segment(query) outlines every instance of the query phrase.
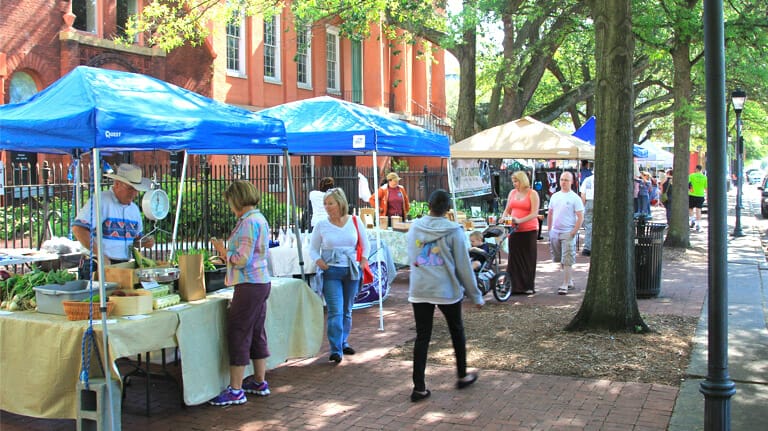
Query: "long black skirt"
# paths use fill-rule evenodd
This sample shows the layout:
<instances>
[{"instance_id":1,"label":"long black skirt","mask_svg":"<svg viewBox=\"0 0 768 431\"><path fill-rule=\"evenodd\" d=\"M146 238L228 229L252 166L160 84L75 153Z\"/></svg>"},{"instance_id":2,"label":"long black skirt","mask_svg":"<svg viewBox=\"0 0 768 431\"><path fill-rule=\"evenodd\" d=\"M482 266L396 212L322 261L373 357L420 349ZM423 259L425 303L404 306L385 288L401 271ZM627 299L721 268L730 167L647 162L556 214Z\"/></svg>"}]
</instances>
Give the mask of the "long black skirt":
<instances>
[{"instance_id":1,"label":"long black skirt","mask_svg":"<svg viewBox=\"0 0 768 431\"><path fill-rule=\"evenodd\" d=\"M538 232L535 230L523 232L515 232L510 235L508 241L508 259L507 272L509 273L512 283L512 293L522 294L531 291L535 291L535 281L537 258L537 238Z\"/></svg>"}]
</instances>

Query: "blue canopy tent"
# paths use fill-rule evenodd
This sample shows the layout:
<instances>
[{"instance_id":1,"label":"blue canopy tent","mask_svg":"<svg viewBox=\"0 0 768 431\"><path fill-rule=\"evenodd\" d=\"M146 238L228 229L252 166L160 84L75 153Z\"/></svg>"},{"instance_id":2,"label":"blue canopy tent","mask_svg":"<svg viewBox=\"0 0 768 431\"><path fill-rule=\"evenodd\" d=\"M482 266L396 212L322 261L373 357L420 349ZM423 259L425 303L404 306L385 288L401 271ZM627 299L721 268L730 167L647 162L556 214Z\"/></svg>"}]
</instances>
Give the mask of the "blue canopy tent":
<instances>
[{"instance_id":1,"label":"blue canopy tent","mask_svg":"<svg viewBox=\"0 0 768 431\"><path fill-rule=\"evenodd\" d=\"M596 143L595 134L596 136L596 118L592 116L578 129L572 135L590 143L593 147ZM644 158L648 157L648 150L636 144L633 147L633 156L639 158Z\"/></svg>"},{"instance_id":2,"label":"blue canopy tent","mask_svg":"<svg viewBox=\"0 0 768 431\"><path fill-rule=\"evenodd\" d=\"M360 155L371 154L373 158L373 166L377 167L377 155L419 156L450 157L450 143L447 136L438 134L393 118L368 107L327 96L323 96L283 104L260 111L260 113L281 120L285 123L289 153L308 155ZM376 277L379 282L380 329L383 330L382 275L379 270ZM377 236L377 250L381 249L379 217L375 217ZM374 185L378 184L378 170L374 168ZM378 201L375 201L375 214L379 213ZM294 211L298 211L294 200ZM301 266L303 271L303 261L299 261ZM298 216L294 213L294 220Z\"/></svg>"},{"instance_id":3,"label":"blue canopy tent","mask_svg":"<svg viewBox=\"0 0 768 431\"><path fill-rule=\"evenodd\" d=\"M243 109L221 103L155 78L138 74L80 66L25 102L0 106L0 146L6 147L31 146L38 152L61 153L86 152L96 148L115 151L127 151L161 149L171 151L183 150L199 154L279 154L286 148L284 127L280 121L267 118Z\"/></svg>"},{"instance_id":4,"label":"blue canopy tent","mask_svg":"<svg viewBox=\"0 0 768 431\"><path fill-rule=\"evenodd\" d=\"M100 190L99 160L101 151L133 151L152 150L185 151L183 175L186 171L187 154L273 154L288 153L283 122L212 100L195 93L154 78L138 74L79 66L44 90L22 103L0 106L0 148L25 151L79 155L88 151L93 151L94 189ZM184 177L181 177L173 239L175 245ZM94 212L97 242L103 237L99 210ZM102 311L103 345L108 346L107 315ZM100 284L101 309L106 310L106 297ZM103 351L105 365L110 364L108 348ZM94 193L94 206L100 207L100 194ZM104 268L99 264L99 280L105 280ZM110 416L119 428L119 419L111 411ZM108 385L108 399L112 399L112 386ZM99 260L103 261L102 249L98 247Z\"/></svg>"},{"instance_id":5,"label":"blue canopy tent","mask_svg":"<svg viewBox=\"0 0 768 431\"><path fill-rule=\"evenodd\" d=\"M285 125L288 143L288 150L290 154L337 155L352 155L373 154L405 156L409 155L420 156L450 157L448 136L441 135L393 118L369 107L326 96L322 96L283 104L260 111L259 113L282 120Z\"/></svg>"}]
</instances>

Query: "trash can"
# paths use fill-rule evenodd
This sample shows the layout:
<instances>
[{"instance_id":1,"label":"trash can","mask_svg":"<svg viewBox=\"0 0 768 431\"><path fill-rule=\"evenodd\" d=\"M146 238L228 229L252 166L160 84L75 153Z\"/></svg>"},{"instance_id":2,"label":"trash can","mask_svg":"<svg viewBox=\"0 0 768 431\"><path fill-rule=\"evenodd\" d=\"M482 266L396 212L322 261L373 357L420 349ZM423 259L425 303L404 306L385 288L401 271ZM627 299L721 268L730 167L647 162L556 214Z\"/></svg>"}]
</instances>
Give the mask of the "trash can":
<instances>
[{"instance_id":1,"label":"trash can","mask_svg":"<svg viewBox=\"0 0 768 431\"><path fill-rule=\"evenodd\" d=\"M658 296L660 292L662 268L663 236L667 224L652 223L647 222L645 218L641 217L635 220L635 262L636 294L637 298L649 298Z\"/></svg>"}]
</instances>

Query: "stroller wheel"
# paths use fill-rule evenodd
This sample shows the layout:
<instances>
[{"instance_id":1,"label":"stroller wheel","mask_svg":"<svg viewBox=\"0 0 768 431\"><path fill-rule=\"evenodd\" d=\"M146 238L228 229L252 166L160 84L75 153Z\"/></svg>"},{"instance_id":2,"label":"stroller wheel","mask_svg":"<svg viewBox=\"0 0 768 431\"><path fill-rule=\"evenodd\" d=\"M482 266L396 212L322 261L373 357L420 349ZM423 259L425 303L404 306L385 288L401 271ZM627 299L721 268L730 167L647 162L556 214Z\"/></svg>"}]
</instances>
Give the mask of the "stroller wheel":
<instances>
[{"instance_id":1,"label":"stroller wheel","mask_svg":"<svg viewBox=\"0 0 768 431\"><path fill-rule=\"evenodd\" d=\"M494 297L500 302L506 302L510 298L512 291L512 286L511 280L508 273L502 271L494 276L491 282Z\"/></svg>"}]
</instances>

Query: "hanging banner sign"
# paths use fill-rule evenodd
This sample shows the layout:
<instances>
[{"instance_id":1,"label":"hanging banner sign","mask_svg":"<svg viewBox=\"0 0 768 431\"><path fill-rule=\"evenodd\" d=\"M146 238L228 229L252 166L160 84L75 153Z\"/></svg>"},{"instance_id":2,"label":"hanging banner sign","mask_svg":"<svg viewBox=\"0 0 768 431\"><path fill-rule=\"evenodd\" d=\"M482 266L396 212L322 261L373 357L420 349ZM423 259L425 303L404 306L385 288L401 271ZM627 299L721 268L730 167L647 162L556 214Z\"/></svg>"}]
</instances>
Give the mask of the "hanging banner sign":
<instances>
[{"instance_id":1,"label":"hanging banner sign","mask_svg":"<svg viewBox=\"0 0 768 431\"><path fill-rule=\"evenodd\" d=\"M485 195L492 192L491 179L491 172L489 163L487 159L451 159L452 166L454 191L457 198L460 198Z\"/></svg>"}]
</instances>

